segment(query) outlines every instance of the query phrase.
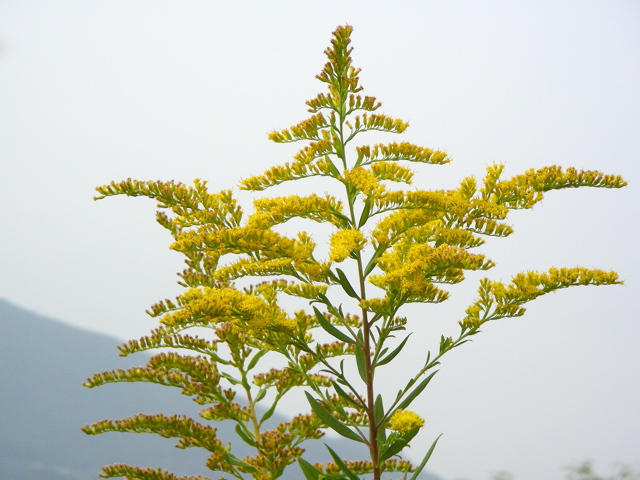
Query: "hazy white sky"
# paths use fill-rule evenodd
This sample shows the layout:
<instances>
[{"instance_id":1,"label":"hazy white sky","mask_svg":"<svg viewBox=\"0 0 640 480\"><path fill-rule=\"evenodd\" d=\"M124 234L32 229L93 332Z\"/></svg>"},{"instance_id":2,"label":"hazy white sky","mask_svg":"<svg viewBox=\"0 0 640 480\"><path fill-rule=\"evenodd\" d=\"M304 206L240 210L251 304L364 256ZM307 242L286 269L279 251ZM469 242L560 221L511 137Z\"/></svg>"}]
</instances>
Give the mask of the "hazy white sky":
<instances>
[{"instance_id":1,"label":"hazy white sky","mask_svg":"<svg viewBox=\"0 0 640 480\"><path fill-rule=\"evenodd\" d=\"M287 160L296 148L268 143L266 132L293 124L306 117L304 102L324 87L314 79L325 61L322 53L338 23L353 24L354 59L367 94L379 97L386 113L412 122L403 140L449 151L453 164L423 169L414 183L420 187L452 187L465 175L481 176L487 163L506 162L508 175L552 163L625 175L631 185L623 190L586 189L551 193L535 211L519 212L512 219L517 234L489 244L485 250L499 265L489 276L506 279L521 270L577 265L618 270L627 286L563 291L532 304L526 317L486 326L484 333L447 359L431 390L415 407L428 420L415 454L440 433L444 433L429 469L448 478L486 479L494 470L510 470L521 480L550 480L564 478L559 466L590 456L603 468L613 461L640 462L640 301L640 263L637 252L640 193L640 3L615 1L587 2L390 2L54 1L0 0L0 202L3 214L0 241L0 297L82 327L125 338L142 336L154 325L143 312L152 302L180 293L175 281L182 259L167 249L170 238L154 221L154 205L149 200L118 198L92 203L94 186L126 178L176 180L208 179L213 190L231 187L240 179ZM417 331L404 368L442 333L453 332L477 285L456 289L450 305L415 309L411 326Z\"/></svg>"}]
</instances>

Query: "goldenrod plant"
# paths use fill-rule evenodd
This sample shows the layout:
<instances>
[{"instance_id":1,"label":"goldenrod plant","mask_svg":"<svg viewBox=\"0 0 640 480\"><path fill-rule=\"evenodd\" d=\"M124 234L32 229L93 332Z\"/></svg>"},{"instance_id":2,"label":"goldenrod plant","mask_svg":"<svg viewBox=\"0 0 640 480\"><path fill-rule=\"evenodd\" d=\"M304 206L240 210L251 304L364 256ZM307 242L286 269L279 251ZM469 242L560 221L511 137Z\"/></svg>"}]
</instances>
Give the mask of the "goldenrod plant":
<instances>
[{"instance_id":1,"label":"goldenrod plant","mask_svg":"<svg viewBox=\"0 0 640 480\"><path fill-rule=\"evenodd\" d=\"M428 419L428 415L409 409L433 378L444 355L468 341L486 322L524 315L526 303L555 290L578 285L609 285L622 283L614 272L581 268L553 268L544 272L522 272L506 283L486 278L480 281L477 297L461 316L458 335L441 337L437 350L426 353L396 392L380 382L378 372L397 361L410 341L411 321L403 316L407 304L444 302L449 296L446 286L463 282L466 270L489 270L495 263L477 251L487 237L508 237L514 230L505 220L511 210L533 208L549 190L583 187L621 188L626 182L619 176L552 166L502 179L503 165L490 165L482 182L467 176L456 189L431 191L410 187L413 175L407 164L443 165L451 161L447 153L404 142L362 145L360 140L368 132L403 133L409 123L377 112L381 105L375 97L361 95L360 70L352 66L349 25L337 27L326 53L328 61L317 77L328 89L307 102L311 116L290 128L268 134L272 142L304 144L293 160L241 181L239 189L258 192L289 182L324 183L322 194L258 197L254 203L254 212L245 216L232 190L210 193L205 182L197 179L192 187L172 182L125 181L98 187L99 198L118 195L153 197L158 203L157 221L173 235L172 249L186 256L186 269L178 275L185 292L175 300L163 300L147 312L161 323L150 335L120 346L121 355L169 347L151 358L146 366L97 374L85 383L89 387L118 382L151 382L178 388L202 406L200 421L182 416L140 415L116 421L106 420L84 427L85 433L122 432L149 432L178 439L178 448L201 447L211 452L206 466L228 478L278 479L287 466L297 461L306 480L379 479L394 474L416 480L434 451L436 438L417 466L400 456ZM304 459L303 442L320 438L329 429L366 448L367 459L346 459L327 446L332 462L316 465ZM284 396L302 388L310 409L273 428L264 426ZM103 468L101 476L160 480L187 479L167 472L119 464ZM254 448L254 454L243 458L235 455L233 445L217 437L215 424L224 420L234 422L238 438ZM293 219L310 220L331 228L330 237L319 239L302 230L288 236L281 225Z\"/></svg>"}]
</instances>

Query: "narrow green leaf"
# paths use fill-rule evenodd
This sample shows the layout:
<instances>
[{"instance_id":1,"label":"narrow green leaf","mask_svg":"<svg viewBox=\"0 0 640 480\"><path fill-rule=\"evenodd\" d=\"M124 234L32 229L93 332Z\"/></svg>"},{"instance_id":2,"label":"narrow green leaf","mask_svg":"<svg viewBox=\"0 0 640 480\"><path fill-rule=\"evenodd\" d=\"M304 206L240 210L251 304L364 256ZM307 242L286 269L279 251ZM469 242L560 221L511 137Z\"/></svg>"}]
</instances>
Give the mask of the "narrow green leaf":
<instances>
[{"instance_id":1,"label":"narrow green leaf","mask_svg":"<svg viewBox=\"0 0 640 480\"><path fill-rule=\"evenodd\" d=\"M257 469L253 466L239 459L233 455L228 453L225 456L225 460L230 464L234 466L239 466L245 468L251 473L256 473Z\"/></svg>"},{"instance_id":2,"label":"narrow green leaf","mask_svg":"<svg viewBox=\"0 0 640 480\"><path fill-rule=\"evenodd\" d=\"M390 458L401 451L407 446L408 442L405 438L399 438L388 446L388 447L381 452L379 458L380 462L383 462Z\"/></svg>"},{"instance_id":3,"label":"narrow green leaf","mask_svg":"<svg viewBox=\"0 0 640 480\"><path fill-rule=\"evenodd\" d=\"M358 224L358 228L360 228L365 225L369 217L370 212L371 208L371 199L372 198L368 197L365 202Z\"/></svg>"},{"instance_id":4,"label":"narrow green leaf","mask_svg":"<svg viewBox=\"0 0 640 480\"><path fill-rule=\"evenodd\" d=\"M329 427L341 435L347 438L360 442L364 442L362 438L335 418L315 399L307 392L304 392L314 413Z\"/></svg>"},{"instance_id":5,"label":"narrow green leaf","mask_svg":"<svg viewBox=\"0 0 640 480\"><path fill-rule=\"evenodd\" d=\"M339 278L339 282L347 294L348 295L353 298L359 299L359 297L349 282L347 277L344 272L340 268L335 268Z\"/></svg>"},{"instance_id":6,"label":"narrow green leaf","mask_svg":"<svg viewBox=\"0 0 640 480\"><path fill-rule=\"evenodd\" d=\"M363 349L360 343L355 345L355 352L356 360L358 371L362 380L366 383L367 379L366 371L365 354Z\"/></svg>"},{"instance_id":7,"label":"narrow green leaf","mask_svg":"<svg viewBox=\"0 0 640 480\"><path fill-rule=\"evenodd\" d=\"M329 269L328 271L327 269L327 274L330 279L335 282L339 282L339 278ZM328 298L326 302L322 302L328 305Z\"/></svg>"},{"instance_id":8,"label":"narrow green leaf","mask_svg":"<svg viewBox=\"0 0 640 480\"><path fill-rule=\"evenodd\" d=\"M433 377L439 371L435 371L421 382L397 407L397 409L404 409L409 406L412 401L424 390Z\"/></svg>"},{"instance_id":9,"label":"narrow green leaf","mask_svg":"<svg viewBox=\"0 0 640 480\"><path fill-rule=\"evenodd\" d=\"M344 222L344 226L347 227L351 226L351 219L343 214L337 210L333 208L330 208L330 211L337 217Z\"/></svg>"},{"instance_id":10,"label":"narrow green leaf","mask_svg":"<svg viewBox=\"0 0 640 480\"><path fill-rule=\"evenodd\" d=\"M392 361L400 352L403 348L407 341L408 341L410 334L388 355L384 358L377 362L376 366L381 366L386 364Z\"/></svg>"},{"instance_id":11,"label":"narrow green leaf","mask_svg":"<svg viewBox=\"0 0 640 480\"><path fill-rule=\"evenodd\" d=\"M358 191L354 185L350 183L349 182L346 186L347 194L347 200L349 204L353 205L357 196L359 192Z\"/></svg>"},{"instance_id":12,"label":"narrow green leaf","mask_svg":"<svg viewBox=\"0 0 640 480\"><path fill-rule=\"evenodd\" d=\"M384 409L382 395L378 394L375 400L374 405L374 420L375 418L376 425L381 421L384 416Z\"/></svg>"},{"instance_id":13,"label":"narrow green leaf","mask_svg":"<svg viewBox=\"0 0 640 480\"><path fill-rule=\"evenodd\" d=\"M235 429L235 430L238 435L244 442L253 447L257 447L254 439L249 436L239 424L236 424Z\"/></svg>"},{"instance_id":14,"label":"narrow green leaf","mask_svg":"<svg viewBox=\"0 0 640 480\"><path fill-rule=\"evenodd\" d=\"M413 474L409 480L417 480L418 477L426 465L429 459L432 454L439 439L442 435L441 433L441 435L437 437L426 454L419 466L418 466Z\"/></svg>"},{"instance_id":15,"label":"narrow green leaf","mask_svg":"<svg viewBox=\"0 0 640 480\"><path fill-rule=\"evenodd\" d=\"M398 453L404 449L409 443L417 434L421 427L416 427L407 433L402 435L402 437L390 444L380 455L381 462L385 461Z\"/></svg>"},{"instance_id":16,"label":"narrow green leaf","mask_svg":"<svg viewBox=\"0 0 640 480\"><path fill-rule=\"evenodd\" d=\"M298 462L301 469L306 479L307 480L318 480L323 473L310 463L305 460L301 458L298 458Z\"/></svg>"},{"instance_id":17,"label":"narrow green leaf","mask_svg":"<svg viewBox=\"0 0 640 480\"><path fill-rule=\"evenodd\" d=\"M260 420L259 425L261 425L271 417L275 411L277 404L275 401L270 408L263 414Z\"/></svg>"},{"instance_id":18,"label":"narrow green leaf","mask_svg":"<svg viewBox=\"0 0 640 480\"><path fill-rule=\"evenodd\" d=\"M377 436L378 444L381 445L386 442L386 425L382 424L382 420L384 417L384 409L382 396L379 394L376 398L374 405L374 417L377 428Z\"/></svg>"},{"instance_id":19,"label":"narrow green leaf","mask_svg":"<svg viewBox=\"0 0 640 480\"><path fill-rule=\"evenodd\" d=\"M254 400L255 403L257 403L261 401L266 395L267 391L266 388L263 388L259 390Z\"/></svg>"},{"instance_id":20,"label":"narrow green leaf","mask_svg":"<svg viewBox=\"0 0 640 480\"><path fill-rule=\"evenodd\" d=\"M340 171L335 167L334 163L330 160L329 161L329 168L331 173L336 177L340 176ZM324 157L327 158L328 160L328 157Z\"/></svg>"},{"instance_id":21,"label":"narrow green leaf","mask_svg":"<svg viewBox=\"0 0 640 480\"><path fill-rule=\"evenodd\" d=\"M241 384L241 381L235 378L227 373L223 372L220 372L222 376L226 379L233 385L237 385Z\"/></svg>"},{"instance_id":22,"label":"narrow green leaf","mask_svg":"<svg viewBox=\"0 0 640 480\"><path fill-rule=\"evenodd\" d=\"M292 340L292 345L301 350L308 353L314 354L315 352L308 346L307 341L300 337L297 338Z\"/></svg>"},{"instance_id":23,"label":"narrow green leaf","mask_svg":"<svg viewBox=\"0 0 640 480\"><path fill-rule=\"evenodd\" d=\"M374 268L375 268L377 264L377 260L380 256L385 250L386 249L382 247L384 246L379 246L374 253L368 263L365 269L364 274L365 277L369 275Z\"/></svg>"},{"instance_id":24,"label":"narrow green leaf","mask_svg":"<svg viewBox=\"0 0 640 480\"><path fill-rule=\"evenodd\" d=\"M254 355L249 364L247 368L247 372L248 371L252 369L256 366L258 361L269 351L267 350L260 350L259 352Z\"/></svg>"},{"instance_id":25,"label":"narrow green leaf","mask_svg":"<svg viewBox=\"0 0 640 480\"><path fill-rule=\"evenodd\" d=\"M396 403L402 396L402 390L398 390L398 392L396 396ZM406 387L410 387L413 383L411 380Z\"/></svg>"},{"instance_id":26,"label":"narrow green leaf","mask_svg":"<svg viewBox=\"0 0 640 480\"><path fill-rule=\"evenodd\" d=\"M343 460L339 457L337 453L327 445L325 443L325 446L329 451L334 461L339 467L347 476L351 480L360 480L358 476L353 473L346 465Z\"/></svg>"},{"instance_id":27,"label":"narrow green leaf","mask_svg":"<svg viewBox=\"0 0 640 480\"><path fill-rule=\"evenodd\" d=\"M314 312L317 320L322 328L336 338L347 343L353 344L357 343L353 339L341 331L331 324L321 312L315 307L313 307Z\"/></svg>"},{"instance_id":28,"label":"narrow green leaf","mask_svg":"<svg viewBox=\"0 0 640 480\"><path fill-rule=\"evenodd\" d=\"M357 408L360 409L366 408L366 407L355 400L350 396L349 396L347 392L340 387L336 381L332 381L332 383L333 387L338 394L340 396Z\"/></svg>"},{"instance_id":29,"label":"narrow green leaf","mask_svg":"<svg viewBox=\"0 0 640 480\"><path fill-rule=\"evenodd\" d=\"M340 368L341 378L344 379L344 360L343 358L340 362ZM345 385L347 384L346 381L341 381L341 383L345 384ZM339 381L341 380L339 379L338 379Z\"/></svg>"},{"instance_id":30,"label":"narrow green leaf","mask_svg":"<svg viewBox=\"0 0 640 480\"><path fill-rule=\"evenodd\" d=\"M431 357L431 353L429 350L427 353L427 357L425 361L425 368L429 365L430 357Z\"/></svg>"}]
</instances>

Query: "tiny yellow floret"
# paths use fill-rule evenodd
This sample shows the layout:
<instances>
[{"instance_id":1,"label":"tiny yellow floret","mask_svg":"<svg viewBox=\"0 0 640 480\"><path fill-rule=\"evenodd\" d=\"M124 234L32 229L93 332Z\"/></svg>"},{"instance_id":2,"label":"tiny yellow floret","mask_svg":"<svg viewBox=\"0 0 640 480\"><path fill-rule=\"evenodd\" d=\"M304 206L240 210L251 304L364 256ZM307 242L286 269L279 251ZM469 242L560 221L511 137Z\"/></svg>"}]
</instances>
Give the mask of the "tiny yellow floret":
<instances>
[{"instance_id":1,"label":"tiny yellow floret","mask_svg":"<svg viewBox=\"0 0 640 480\"><path fill-rule=\"evenodd\" d=\"M407 433L414 429L424 426L425 420L414 412L401 409L398 409L391 417L388 424L388 428L401 434Z\"/></svg>"}]
</instances>

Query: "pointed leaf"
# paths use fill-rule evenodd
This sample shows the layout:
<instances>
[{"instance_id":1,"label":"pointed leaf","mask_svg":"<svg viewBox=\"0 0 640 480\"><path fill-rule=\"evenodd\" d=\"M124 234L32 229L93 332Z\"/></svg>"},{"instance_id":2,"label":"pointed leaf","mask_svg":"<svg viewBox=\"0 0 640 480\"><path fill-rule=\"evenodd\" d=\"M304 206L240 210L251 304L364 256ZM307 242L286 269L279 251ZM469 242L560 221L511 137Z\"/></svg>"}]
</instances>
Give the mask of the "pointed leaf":
<instances>
[{"instance_id":1,"label":"pointed leaf","mask_svg":"<svg viewBox=\"0 0 640 480\"><path fill-rule=\"evenodd\" d=\"M365 406L359 403L350 396L349 397L348 393L339 386L336 381L332 381L332 383L333 387L340 397L344 398L347 401L357 408L360 409L366 408Z\"/></svg>"},{"instance_id":2,"label":"pointed leaf","mask_svg":"<svg viewBox=\"0 0 640 480\"><path fill-rule=\"evenodd\" d=\"M381 454L380 457L381 461L385 461L398 453L404 449L409 443L417 434L421 427L416 427L407 433L402 435L399 439L390 444Z\"/></svg>"},{"instance_id":3,"label":"pointed leaf","mask_svg":"<svg viewBox=\"0 0 640 480\"><path fill-rule=\"evenodd\" d=\"M223 372L220 372L223 377L227 380L233 385L237 385L241 384L241 381L238 380L232 376L227 373Z\"/></svg>"},{"instance_id":4,"label":"pointed leaf","mask_svg":"<svg viewBox=\"0 0 640 480\"><path fill-rule=\"evenodd\" d=\"M246 469L251 473L256 473L257 471L256 467L253 466L239 459L233 455L228 453L227 453L224 458L228 463L234 466L238 466L242 467Z\"/></svg>"},{"instance_id":5,"label":"pointed leaf","mask_svg":"<svg viewBox=\"0 0 640 480\"><path fill-rule=\"evenodd\" d=\"M439 439L442 435L441 433L441 435L437 437L426 454L419 466L418 466L413 474L410 479L411 480L417 480L420 474L426 465L429 459L432 454Z\"/></svg>"},{"instance_id":6,"label":"pointed leaf","mask_svg":"<svg viewBox=\"0 0 640 480\"><path fill-rule=\"evenodd\" d=\"M362 347L359 343L355 345L355 352L356 360L358 371L363 382L367 382L366 366L365 359L365 354Z\"/></svg>"},{"instance_id":7,"label":"pointed leaf","mask_svg":"<svg viewBox=\"0 0 640 480\"><path fill-rule=\"evenodd\" d=\"M382 396L379 394L376 398L374 405L374 416L376 425L378 429L377 436L378 444L381 445L386 442L386 428L382 421L384 417L384 409Z\"/></svg>"},{"instance_id":8,"label":"pointed leaf","mask_svg":"<svg viewBox=\"0 0 640 480\"><path fill-rule=\"evenodd\" d=\"M271 417L275 411L278 402L274 402L270 408L264 413L260 420L259 425L261 425Z\"/></svg>"},{"instance_id":9,"label":"pointed leaf","mask_svg":"<svg viewBox=\"0 0 640 480\"><path fill-rule=\"evenodd\" d=\"M322 328L330 334L338 339L347 343L353 344L357 343L353 339L341 331L331 324L321 312L315 307L313 307L314 312L317 320Z\"/></svg>"},{"instance_id":10,"label":"pointed leaf","mask_svg":"<svg viewBox=\"0 0 640 480\"><path fill-rule=\"evenodd\" d=\"M236 423L235 430L238 435L244 442L253 447L257 446L256 445L255 440L250 437L239 424L237 424Z\"/></svg>"},{"instance_id":11,"label":"pointed leaf","mask_svg":"<svg viewBox=\"0 0 640 480\"><path fill-rule=\"evenodd\" d=\"M401 437L392 443L385 449L380 453L380 462L383 462L404 449L408 444L408 440Z\"/></svg>"},{"instance_id":12,"label":"pointed leaf","mask_svg":"<svg viewBox=\"0 0 640 480\"><path fill-rule=\"evenodd\" d=\"M363 442L362 438L334 417L315 399L307 392L304 392L314 413L330 428L345 437L359 442Z\"/></svg>"},{"instance_id":13,"label":"pointed leaf","mask_svg":"<svg viewBox=\"0 0 640 480\"><path fill-rule=\"evenodd\" d=\"M266 388L263 388L259 390L254 400L255 403L257 403L261 401L266 395L267 391Z\"/></svg>"},{"instance_id":14,"label":"pointed leaf","mask_svg":"<svg viewBox=\"0 0 640 480\"><path fill-rule=\"evenodd\" d=\"M249 363L247 370L248 371L252 369L256 366L258 361L269 351L265 349L266 350L261 350L256 353L253 357Z\"/></svg>"},{"instance_id":15,"label":"pointed leaf","mask_svg":"<svg viewBox=\"0 0 640 480\"><path fill-rule=\"evenodd\" d=\"M349 282L347 277L344 272L340 268L335 268L339 278L339 282L347 294L348 295L353 298L359 299L359 297Z\"/></svg>"},{"instance_id":16,"label":"pointed leaf","mask_svg":"<svg viewBox=\"0 0 640 480\"><path fill-rule=\"evenodd\" d=\"M404 409L409 406L412 401L424 390L433 377L439 371L435 371L421 382L397 407L397 409Z\"/></svg>"},{"instance_id":17,"label":"pointed leaf","mask_svg":"<svg viewBox=\"0 0 640 480\"><path fill-rule=\"evenodd\" d=\"M340 176L340 172L336 167L334 163L330 160L328 160L329 164L329 168L331 173L336 177L338 177ZM324 158L328 159L328 155Z\"/></svg>"},{"instance_id":18,"label":"pointed leaf","mask_svg":"<svg viewBox=\"0 0 640 480\"><path fill-rule=\"evenodd\" d=\"M310 463L305 460L301 458L298 458L298 462L301 469L306 479L307 480L318 480L323 473Z\"/></svg>"},{"instance_id":19,"label":"pointed leaf","mask_svg":"<svg viewBox=\"0 0 640 480\"><path fill-rule=\"evenodd\" d=\"M384 409L382 395L378 394L375 400L374 405L374 420L375 418L376 425L381 421L384 416Z\"/></svg>"},{"instance_id":20,"label":"pointed leaf","mask_svg":"<svg viewBox=\"0 0 640 480\"><path fill-rule=\"evenodd\" d=\"M388 355L384 358L377 362L376 366L381 366L386 364L393 360L403 348L407 341L408 341L410 334L403 341Z\"/></svg>"},{"instance_id":21,"label":"pointed leaf","mask_svg":"<svg viewBox=\"0 0 640 480\"><path fill-rule=\"evenodd\" d=\"M358 228L360 228L365 225L369 217L370 212L371 208L371 199L372 198L368 197L365 202L364 207L359 220L358 224Z\"/></svg>"},{"instance_id":22,"label":"pointed leaf","mask_svg":"<svg viewBox=\"0 0 640 480\"><path fill-rule=\"evenodd\" d=\"M374 268L375 268L377 264L377 260L380 256L385 250L384 246L379 246L374 253L368 263L365 269L364 274L365 277L369 275Z\"/></svg>"},{"instance_id":23,"label":"pointed leaf","mask_svg":"<svg viewBox=\"0 0 640 480\"><path fill-rule=\"evenodd\" d=\"M347 476L351 480L360 480L358 476L353 473L346 465L343 460L339 457L335 451L325 444L325 446L329 451L334 461L338 466Z\"/></svg>"}]
</instances>

